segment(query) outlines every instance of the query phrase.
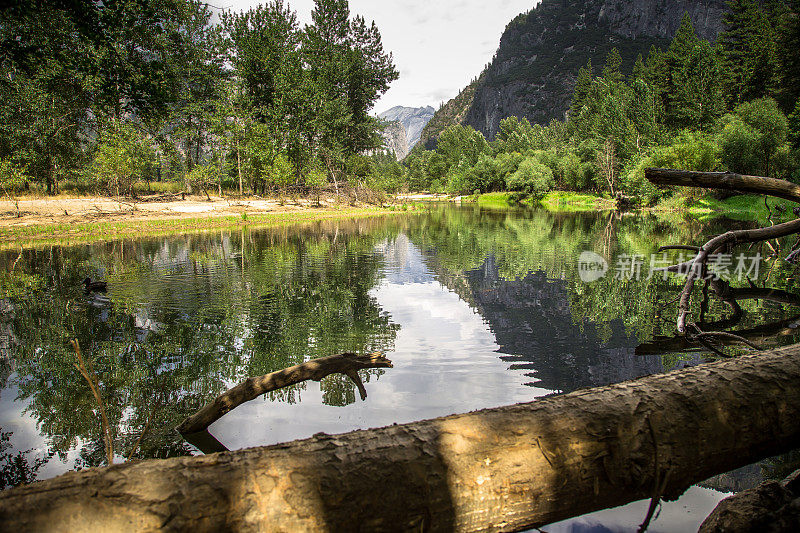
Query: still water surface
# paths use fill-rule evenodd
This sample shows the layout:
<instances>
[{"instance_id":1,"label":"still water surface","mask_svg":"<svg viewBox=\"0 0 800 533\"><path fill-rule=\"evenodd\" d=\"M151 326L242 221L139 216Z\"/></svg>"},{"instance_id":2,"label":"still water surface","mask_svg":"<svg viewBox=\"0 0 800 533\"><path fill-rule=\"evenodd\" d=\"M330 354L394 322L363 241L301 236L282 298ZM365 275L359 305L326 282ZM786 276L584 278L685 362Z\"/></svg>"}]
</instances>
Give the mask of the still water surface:
<instances>
[{"instance_id":1,"label":"still water surface","mask_svg":"<svg viewBox=\"0 0 800 533\"><path fill-rule=\"evenodd\" d=\"M710 355L671 343L678 281L649 275L650 257L662 243L697 243L734 223L669 222L651 217L590 214L556 215L542 211L489 211L472 208L437 207L426 213L265 230L257 229L0 252L0 271L6 273L0 288L0 425L4 483L51 477L69 470L104 464L104 442L95 400L77 369L69 339L77 337L100 383L118 461L201 453L172 429L209 399L247 377L275 371L317 357L343 352L385 351L395 368L362 372L369 398L362 402L352 382L339 375L276 392L243 405L211 426L210 432L229 449L272 444L322 433L338 433L510 404L625 380L701 362ZM783 458L718 477L692 489L679 501L665 505L650 531L694 530L728 490L741 489L785 468ZM646 501L549 526L548 531L624 531L635 529L646 511ZM793 318L798 308L755 300L742 303L745 312L737 330ZM584 283L578 272L578 256L588 250L609 258L609 272L597 282ZM783 266L762 260L756 282L793 292L794 282ZM79 284L86 276L109 281L107 294L85 294ZM723 303L711 301L705 318L718 321L731 314ZM783 336L770 338L773 345L797 342L783 327ZM646 258L639 272L626 259L636 254Z\"/></svg>"}]
</instances>

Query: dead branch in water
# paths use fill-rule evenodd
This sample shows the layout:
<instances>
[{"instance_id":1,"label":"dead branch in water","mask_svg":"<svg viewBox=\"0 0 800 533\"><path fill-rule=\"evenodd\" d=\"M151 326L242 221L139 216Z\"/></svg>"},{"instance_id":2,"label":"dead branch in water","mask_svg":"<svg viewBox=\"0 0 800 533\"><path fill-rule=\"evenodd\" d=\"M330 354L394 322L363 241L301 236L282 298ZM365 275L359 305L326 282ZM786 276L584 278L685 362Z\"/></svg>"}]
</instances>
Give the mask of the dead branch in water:
<instances>
[{"instance_id":1,"label":"dead branch in water","mask_svg":"<svg viewBox=\"0 0 800 533\"><path fill-rule=\"evenodd\" d=\"M269 392L308 380L319 381L330 374L339 373L346 375L355 383L363 401L367 396L366 390L358 374L358 370L372 368L392 368L392 362L378 352L366 355L347 353L320 358L262 376L250 378L220 395L193 415L185 419L177 428L181 434L191 434L204 431L214 422L243 403Z\"/></svg>"},{"instance_id":2,"label":"dead branch in water","mask_svg":"<svg viewBox=\"0 0 800 533\"><path fill-rule=\"evenodd\" d=\"M648 168L645 172L646 179L657 185L673 185L726 190L763 194L793 201L800 202L800 186L784 180L727 173L694 172L677 170ZM687 278L680 297L677 327L679 332L685 334L687 330L687 323L690 312L690 300L695 281L699 278L705 278L707 274L707 263L711 255L725 248L729 248L739 244L761 242L800 233L800 219L765 228L730 231L713 238L700 247L696 257L688 265Z\"/></svg>"}]
</instances>

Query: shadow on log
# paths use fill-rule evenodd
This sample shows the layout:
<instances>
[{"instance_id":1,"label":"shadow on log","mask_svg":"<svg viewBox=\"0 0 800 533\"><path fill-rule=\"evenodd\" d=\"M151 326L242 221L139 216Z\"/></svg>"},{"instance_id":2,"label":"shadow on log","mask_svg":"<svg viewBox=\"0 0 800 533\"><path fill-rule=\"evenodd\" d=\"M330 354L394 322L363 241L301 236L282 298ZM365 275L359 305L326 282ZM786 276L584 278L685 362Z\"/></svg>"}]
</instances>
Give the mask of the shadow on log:
<instances>
[{"instance_id":1,"label":"shadow on log","mask_svg":"<svg viewBox=\"0 0 800 533\"><path fill-rule=\"evenodd\" d=\"M330 374L339 373L346 375L354 382L358 389L362 400L366 399L367 393L357 371L372 368L392 368L392 362L378 352L365 355L359 355L352 353L345 353L316 359L288 368L262 376L250 378L223 393L196 413L183 421L176 429L183 435L192 434L204 432L212 423L240 405L269 392L309 380L319 381Z\"/></svg>"},{"instance_id":2,"label":"shadow on log","mask_svg":"<svg viewBox=\"0 0 800 533\"><path fill-rule=\"evenodd\" d=\"M0 529L10 531L54 530L75 531L265 531L394 531L408 529L431 531L512 531L541 526L567 518L653 496L655 486L668 500L678 497L688 486L714 475L796 448L800 433L800 344L785 348L518 405L333 436L325 435L278 445L203 456L153 460L69 473L54 479L19 487L0 494Z\"/></svg>"}]
</instances>

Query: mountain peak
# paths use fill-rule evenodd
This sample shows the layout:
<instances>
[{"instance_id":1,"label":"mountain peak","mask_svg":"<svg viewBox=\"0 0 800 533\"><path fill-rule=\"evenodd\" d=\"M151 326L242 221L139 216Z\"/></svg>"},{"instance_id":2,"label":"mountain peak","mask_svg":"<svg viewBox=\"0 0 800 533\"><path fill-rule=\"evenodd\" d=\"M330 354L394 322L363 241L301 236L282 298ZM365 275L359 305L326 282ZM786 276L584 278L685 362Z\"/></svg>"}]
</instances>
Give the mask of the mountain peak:
<instances>
[{"instance_id":1,"label":"mountain peak","mask_svg":"<svg viewBox=\"0 0 800 533\"><path fill-rule=\"evenodd\" d=\"M391 122L396 121L402 124L406 132L406 137L409 151L419 140L423 129L434 115L435 109L430 106L416 108L400 106L396 106L378 115L380 119Z\"/></svg>"},{"instance_id":2,"label":"mountain peak","mask_svg":"<svg viewBox=\"0 0 800 533\"><path fill-rule=\"evenodd\" d=\"M688 14L699 37L714 41L722 28L722 18L726 8L726 0L542 0L534 9L513 19L505 29L495 56L478 80L440 110L432 123L436 128L427 128L425 141L435 136L454 121L472 126L490 139L497 133L500 121L509 116L523 117L534 123L546 124L552 119L563 119L568 109L578 70L590 60L596 65L602 65L611 49L617 48L623 57L623 72L630 72L638 54L646 55L652 46L667 47L680 25L684 14ZM444 111L448 120L438 118Z\"/></svg>"}]
</instances>

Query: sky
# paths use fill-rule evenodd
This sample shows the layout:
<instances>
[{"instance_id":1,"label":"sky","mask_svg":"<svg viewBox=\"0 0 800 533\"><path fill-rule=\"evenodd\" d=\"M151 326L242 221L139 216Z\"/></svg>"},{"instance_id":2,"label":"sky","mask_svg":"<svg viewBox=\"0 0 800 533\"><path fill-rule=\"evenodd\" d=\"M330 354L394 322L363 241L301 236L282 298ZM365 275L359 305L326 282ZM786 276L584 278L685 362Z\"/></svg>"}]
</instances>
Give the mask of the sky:
<instances>
[{"instance_id":1,"label":"sky","mask_svg":"<svg viewBox=\"0 0 800 533\"><path fill-rule=\"evenodd\" d=\"M350 0L351 15L361 15L368 21L375 21L381 33L385 50L392 52L395 64L400 76L374 106L373 113L378 114L395 106L420 107L428 105L438 109L439 105L454 97L480 73L496 52L504 27L517 15L533 8L540 0L406 0L402 1L384 0ZM309 23L314 0L290 0L289 4L297 13L301 24ZM239 11L260 4L258 0L211 0L212 5Z\"/></svg>"}]
</instances>

